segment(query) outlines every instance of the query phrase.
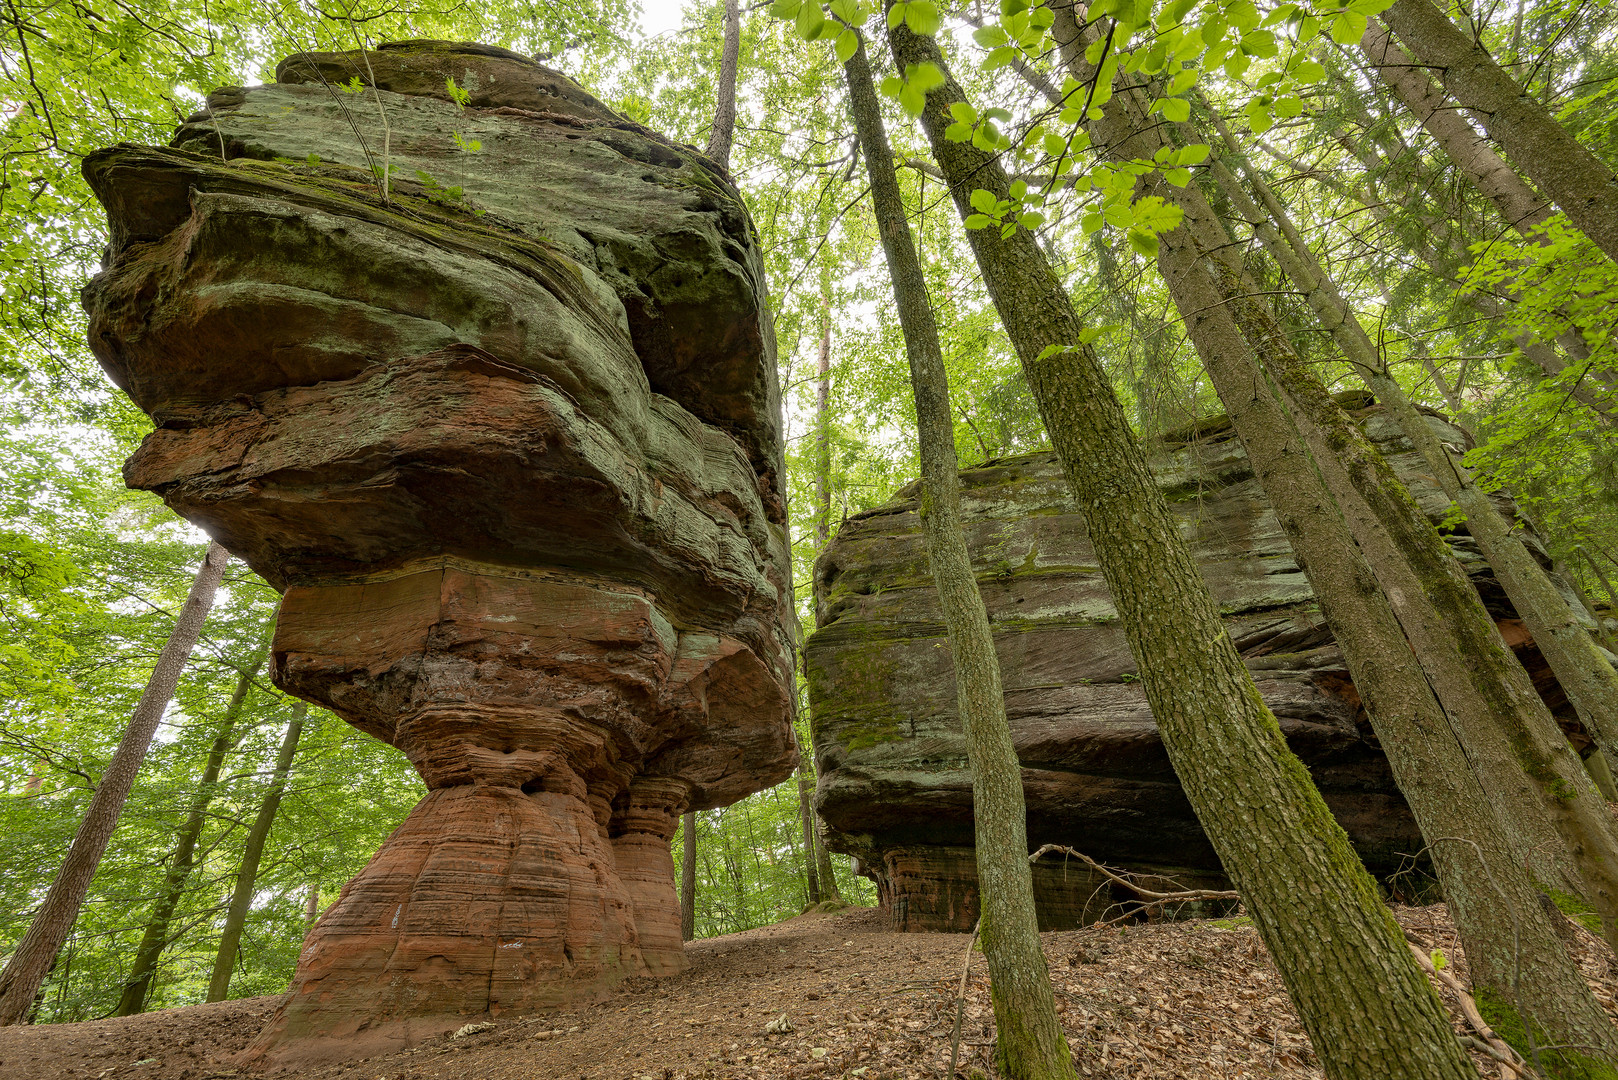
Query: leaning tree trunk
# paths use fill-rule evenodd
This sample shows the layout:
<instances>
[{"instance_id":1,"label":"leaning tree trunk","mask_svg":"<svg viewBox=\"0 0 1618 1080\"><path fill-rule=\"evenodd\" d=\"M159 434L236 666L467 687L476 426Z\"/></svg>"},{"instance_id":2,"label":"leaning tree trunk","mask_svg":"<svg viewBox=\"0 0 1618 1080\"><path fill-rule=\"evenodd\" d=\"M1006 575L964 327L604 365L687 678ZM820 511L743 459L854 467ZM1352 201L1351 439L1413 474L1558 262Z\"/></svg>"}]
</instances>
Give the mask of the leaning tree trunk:
<instances>
[{"instance_id":1,"label":"leaning tree trunk","mask_svg":"<svg viewBox=\"0 0 1618 1080\"><path fill-rule=\"evenodd\" d=\"M1567 131L1552 114L1506 72L1474 37L1463 32L1429 0L1398 0L1380 16L1417 60L1431 70L1459 106L1468 110L1514 163L1580 230L1613 260L1618 262L1618 175Z\"/></svg>"},{"instance_id":2,"label":"leaning tree trunk","mask_svg":"<svg viewBox=\"0 0 1618 1080\"><path fill-rule=\"evenodd\" d=\"M851 110L869 171L873 205L904 334L915 403L922 470L922 512L928 555L953 658L957 697L973 784L976 856L984 947L990 973L1000 1072L1014 1080L1065 1080L1074 1076L1071 1055L1056 1012L1055 1000L1038 932L1026 833L1026 814L1020 765L1008 726L994 641L962 528L958 470L948 384L923 271L911 236L862 38L845 66Z\"/></svg>"},{"instance_id":3,"label":"leaning tree trunk","mask_svg":"<svg viewBox=\"0 0 1618 1080\"><path fill-rule=\"evenodd\" d=\"M1442 489L1462 509L1471 533L1580 718L1603 752L1618 755L1618 676L1562 593L1465 469L1450 454L1386 368L1384 359L1334 284L1298 234L1282 204L1250 168L1245 172L1266 206L1259 208L1232 174L1215 157L1211 170L1241 215L1250 219L1259 239L1303 295L1348 360L1419 451ZM1235 148L1221 122L1221 137L1234 154Z\"/></svg>"},{"instance_id":4,"label":"leaning tree trunk","mask_svg":"<svg viewBox=\"0 0 1618 1080\"><path fill-rule=\"evenodd\" d=\"M1530 1054L1521 1017L1532 1018L1537 1041L1590 1046L1602 1058L1618 1057L1618 1035L1555 932L1536 890L1497 815L1495 802L1474 771L1474 764L1412 657L1396 615L1322 483L1308 466L1301 439L1249 356L1276 368L1296 361L1279 357L1292 349L1249 279L1207 274L1199 261L1230 258L1236 247L1197 188L1175 193L1187 219L1164 239L1161 265L1193 338L1326 614L1395 776L1425 836L1470 963L1474 990L1499 1029L1510 1033L1523 1054ZM1109 144L1125 155L1156 152L1149 137ZM1108 104L1112 112L1143 103L1124 92ZM1243 216L1257 217L1238 189L1232 199ZM1556 1075L1583 1075L1575 1061ZM1497 746L1492 756L1510 761L1506 746Z\"/></svg>"},{"instance_id":5,"label":"leaning tree trunk","mask_svg":"<svg viewBox=\"0 0 1618 1080\"><path fill-rule=\"evenodd\" d=\"M738 0L725 0L723 48L717 94L715 116L704 155L728 171L736 116L736 94L739 59L740 14Z\"/></svg>"},{"instance_id":6,"label":"leaning tree trunk","mask_svg":"<svg viewBox=\"0 0 1618 1080\"><path fill-rule=\"evenodd\" d=\"M259 865L287 783L307 713L308 704L299 700L285 731L268 790L248 834L210 979L207 1002L218 1002L227 998L247 914L251 906Z\"/></svg>"},{"instance_id":7,"label":"leaning tree trunk","mask_svg":"<svg viewBox=\"0 0 1618 1080\"><path fill-rule=\"evenodd\" d=\"M814 796L814 781L809 768L809 756L800 742L799 749L799 763L797 771L797 794L805 846L804 855L804 872L808 905L818 904L827 897L823 895L816 852L813 800Z\"/></svg>"},{"instance_id":8,"label":"leaning tree trunk","mask_svg":"<svg viewBox=\"0 0 1618 1080\"><path fill-rule=\"evenodd\" d=\"M180 830L161 892L149 919L114 1015L127 1016L143 1012L160 955L169 943L169 930L173 915L193 867L196 846L206 821L206 811L214 795L223 760L235 741L237 721L253 682L266 659L268 640L258 646L241 668L236 685L206 759L200 782Z\"/></svg>"},{"instance_id":9,"label":"leaning tree trunk","mask_svg":"<svg viewBox=\"0 0 1618 1080\"><path fill-rule=\"evenodd\" d=\"M230 555L220 544L211 541L186 600L110 764L98 784L63 865L29 927L0 976L0 1025L16 1023L27 1018L37 993L73 925L147 751L205 621Z\"/></svg>"},{"instance_id":10,"label":"leaning tree trunk","mask_svg":"<svg viewBox=\"0 0 1618 1080\"><path fill-rule=\"evenodd\" d=\"M1552 244L1552 238L1533 231L1553 216L1548 201L1536 193L1488 144L1450 103L1449 98L1397 43L1378 20L1372 19L1361 41L1361 50L1378 74L1428 132L1460 172L1494 204L1502 219L1526 241L1540 246ZM1585 372L1585 377L1602 388L1603 413L1614 410L1613 395L1618 389L1618 374L1607 366ZM1581 362L1590 359L1590 348L1572 319L1567 319L1570 329L1556 337L1557 342L1570 357Z\"/></svg>"},{"instance_id":11,"label":"leaning tree trunk","mask_svg":"<svg viewBox=\"0 0 1618 1080\"><path fill-rule=\"evenodd\" d=\"M1031 233L990 228L968 232L986 285L1022 363L1123 623L1161 735L1184 790L1228 872L1249 906L1305 1023L1328 1077L1468 1077L1476 1074L1452 1034L1441 1004L1410 955L1401 932L1301 763L1292 755L1229 636L1099 361L1082 341L1083 325ZM1006 199L1010 184L998 162L971 145L946 139L950 106L965 99L948 77L927 99L922 122L964 219L974 187ZM888 32L897 66L945 63L937 44L899 25Z\"/></svg>"},{"instance_id":12,"label":"leaning tree trunk","mask_svg":"<svg viewBox=\"0 0 1618 1080\"><path fill-rule=\"evenodd\" d=\"M697 842L696 837L696 813L687 811L682 817L682 826L681 922L683 942L693 940L695 915Z\"/></svg>"}]
</instances>

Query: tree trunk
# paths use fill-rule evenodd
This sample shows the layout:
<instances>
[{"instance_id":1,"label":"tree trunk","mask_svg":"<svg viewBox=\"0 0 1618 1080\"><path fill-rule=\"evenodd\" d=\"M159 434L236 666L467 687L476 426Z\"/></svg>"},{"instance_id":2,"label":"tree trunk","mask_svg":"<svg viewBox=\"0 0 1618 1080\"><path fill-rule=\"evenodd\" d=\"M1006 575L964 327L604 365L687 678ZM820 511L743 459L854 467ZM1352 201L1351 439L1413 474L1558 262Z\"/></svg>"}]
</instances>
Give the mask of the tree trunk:
<instances>
[{"instance_id":1,"label":"tree trunk","mask_svg":"<svg viewBox=\"0 0 1618 1080\"><path fill-rule=\"evenodd\" d=\"M851 110L869 170L873 204L905 340L915 403L922 470L922 513L930 566L947 630L956 679L957 700L973 781L976 856L984 948L990 972L1000 1072L1014 1080L1066 1079L1076 1075L1061 1027L1038 932L1029 861L1021 770L1006 718L997 653L960 519L959 476L949 389L922 268L911 235L862 39L845 66Z\"/></svg>"},{"instance_id":2,"label":"tree trunk","mask_svg":"<svg viewBox=\"0 0 1618 1080\"><path fill-rule=\"evenodd\" d=\"M724 27L724 39L714 119L705 153L707 157L728 171L736 116L736 94L739 59L739 31L740 17L738 0L725 0Z\"/></svg>"},{"instance_id":3,"label":"tree trunk","mask_svg":"<svg viewBox=\"0 0 1618 1080\"><path fill-rule=\"evenodd\" d=\"M818 904L825 898L819 878L819 868L816 853L816 844L813 803L814 782L809 773L805 753L800 745L800 760L797 772L797 784L801 823L805 843L804 858L804 872L808 905Z\"/></svg>"},{"instance_id":4,"label":"tree trunk","mask_svg":"<svg viewBox=\"0 0 1618 1080\"><path fill-rule=\"evenodd\" d=\"M307 702L298 701L285 731L268 790L248 834L209 983L207 1002L218 1002L227 998L246 918L251 906L260 861L286 786L308 710Z\"/></svg>"},{"instance_id":5,"label":"tree trunk","mask_svg":"<svg viewBox=\"0 0 1618 1080\"><path fill-rule=\"evenodd\" d=\"M305 937L312 930L318 921L321 912L320 905L320 887L318 882L311 882L309 888L306 899L304 919L304 931Z\"/></svg>"},{"instance_id":6,"label":"tree trunk","mask_svg":"<svg viewBox=\"0 0 1618 1080\"><path fill-rule=\"evenodd\" d=\"M1455 101L1469 111L1523 173L1566 214L1571 222L1613 260L1618 261L1618 175L1557 122L1550 112L1502 69L1477 40L1465 33L1428 0L1397 0L1381 17L1419 62L1428 67Z\"/></svg>"},{"instance_id":7,"label":"tree trunk","mask_svg":"<svg viewBox=\"0 0 1618 1080\"><path fill-rule=\"evenodd\" d=\"M148 922L119 1002L112 1015L127 1016L143 1012L160 955L169 943L169 926L193 866L196 845L206 821L206 810L213 797L224 757L235 742L236 724L254 679L263 665L268 647L267 639L247 658L206 759L199 786L193 797L176 843L159 897Z\"/></svg>"},{"instance_id":8,"label":"tree trunk","mask_svg":"<svg viewBox=\"0 0 1618 1080\"><path fill-rule=\"evenodd\" d=\"M1301 292L1351 364L1422 455L1440 487L1465 513L1469 530L1591 736L1608 755L1618 753L1618 676L1562 593L1463 466L1456 461L1390 374L1380 353L1331 280L1299 236L1280 201L1249 168L1246 174L1265 204L1264 210L1254 204L1238 181L1216 158L1211 166L1214 175L1243 216L1250 218L1262 243ZM1221 137L1234 154L1229 132L1219 123Z\"/></svg>"},{"instance_id":9,"label":"tree trunk","mask_svg":"<svg viewBox=\"0 0 1618 1080\"><path fill-rule=\"evenodd\" d=\"M694 939L694 929L696 889L696 858L697 854L696 831L696 813L687 811L682 818L683 845L682 850L681 898L681 913L682 941L689 941Z\"/></svg>"},{"instance_id":10,"label":"tree trunk","mask_svg":"<svg viewBox=\"0 0 1618 1080\"><path fill-rule=\"evenodd\" d=\"M1548 201L1534 192L1450 104L1447 96L1393 39L1384 26L1373 17L1361 42L1361 49L1378 74L1429 133L1460 172L1495 205L1503 220L1528 242L1542 245L1550 243L1550 238L1532 231L1553 216ZM1576 361L1589 360L1591 353L1582 335L1576 327L1556 337L1562 349ZM1611 399L1618 386L1618 376L1608 367L1589 371L1585 376L1602 387L1605 412L1614 409Z\"/></svg>"},{"instance_id":11,"label":"tree trunk","mask_svg":"<svg viewBox=\"0 0 1618 1080\"><path fill-rule=\"evenodd\" d=\"M76 919L100 859L115 828L123 806L207 616L230 555L221 545L212 541L128 727L94 793L64 863L28 929L0 977L0 1025L17 1023L28 1016L35 996Z\"/></svg>"},{"instance_id":12,"label":"tree trunk","mask_svg":"<svg viewBox=\"0 0 1618 1080\"><path fill-rule=\"evenodd\" d=\"M1476 1076L1450 1031L1445 1014L1348 841L1284 739L1234 646L1103 370L1082 337L1083 326L1033 236L1020 228L1008 237L991 228L968 233L986 285L1021 360L1120 615L1166 749L1200 821L1249 907L1297 1005L1328 1077L1431 1078ZM1006 199L1010 184L998 162L969 144L948 142L949 107L964 97L949 78L928 99L921 119L964 219L973 187ZM945 69L937 44L900 26L888 32L898 67L927 61Z\"/></svg>"},{"instance_id":13,"label":"tree trunk","mask_svg":"<svg viewBox=\"0 0 1618 1080\"><path fill-rule=\"evenodd\" d=\"M1179 195L1188 220L1164 240L1163 267L1194 275L1190 281L1168 277L1182 310L1203 313L1186 320L1260 477L1320 600L1396 778L1426 838L1469 959L1475 993L1526 1056L1530 1050L1510 1012L1534 1018L1536 1040L1592 1046L1607 1059L1618 1053L1618 1037L1552 928L1516 851L1498 821L1494 804L1407 647L1396 615L1323 485L1311 470L1299 468L1304 448L1287 415L1266 389L1258 396L1248 389L1263 382L1255 367L1245 360L1249 347L1271 368L1297 362L1277 355L1290 346L1247 280L1224 295L1195 285L1216 280L1193 269L1196 259L1218 257L1195 249L1191 238L1205 231L1213 253L1236 249L1194 187ZM1244 216L1262 218L1216 159L1212 172ZM1331 285L1318 270L1296 282L1306 294ZM1276 255L1289 272L1301 270L1289 247ZM1123 144L1121 153L1141 153L1141 144ZM1327 325L1350 318L1341 307Z\"/></svg>"}]
</instances>

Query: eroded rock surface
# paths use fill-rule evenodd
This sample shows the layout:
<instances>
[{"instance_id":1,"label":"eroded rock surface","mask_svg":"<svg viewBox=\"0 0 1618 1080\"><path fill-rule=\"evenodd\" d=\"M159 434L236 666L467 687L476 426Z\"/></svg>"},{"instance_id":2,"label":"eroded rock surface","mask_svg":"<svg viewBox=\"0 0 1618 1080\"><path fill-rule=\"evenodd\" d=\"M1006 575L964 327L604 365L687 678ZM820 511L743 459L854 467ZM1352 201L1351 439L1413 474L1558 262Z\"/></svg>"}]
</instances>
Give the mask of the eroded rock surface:
<instances>
[{"instance_id":1,"label":"eroded rock surface","mask_svg":"<svg viewBox=\"0 0 1618 1080\"><path fill-rule=\"evenodd\" d=\"M430 791L310 934L286 1002L259 1042L259 1053L284 1060L336 1036L352 1054L460 1026L467 1016L552 1005L600 991L626 976L677 972L684 964L668 840L682 811L725 805L789 775L797 757L789 721L793 619L779 482L781 441L772 334L753 228L736 191L712 162L618 116L563 76L499 48L415 41L360 54L303 54L284 62L274 85L217 91L167 148L120 146L91 155L84 168L112 224L107 267L85 290L92 346L111 376L158 425L125 469L130 484L155 491L285 592L273 652L275 682L402 750ZM381 90L341 91L354 77Z\"/></svg>"},{"instance_id":2,"label":"eroded rock surface","mask_svg":"<svg viewBox=\"0 0 1618 1080\"><path fill-rule=\"evenodd\" d=\"M1042 452L962 471L963 513L979 581L995 632L1013 737L1023 766L1031 849L1052 842L1143 873L1171 875L1189 888L1226 888L1217 858L1184 796L1156 731L1132 655L1054 454ZM805 652L820 778L817 800L831 848L854 854L876 883L895 929L970 929L977 915L970 780L955 705L953 675L912 487L891 502L847 521L814 570L818 626ZM1373 873L1392 874L1424 845L1364 716L1344 661L1229 423L1203 422L1197 440L1164 447L1155 469L1229 629L1285 734ZM1035 865L1036 898L1045 929L1071 928L1099 917L1115 900L1113 888L1075 862L1048 858ZM1435 522L1450 506L1393 422L1364 396L1344 397ZM1450 539L1554 708L1569 712L1469 537ZM1463 433L1433 416L1447 442L1464 445Z\"/></svg>"}]
</instances>

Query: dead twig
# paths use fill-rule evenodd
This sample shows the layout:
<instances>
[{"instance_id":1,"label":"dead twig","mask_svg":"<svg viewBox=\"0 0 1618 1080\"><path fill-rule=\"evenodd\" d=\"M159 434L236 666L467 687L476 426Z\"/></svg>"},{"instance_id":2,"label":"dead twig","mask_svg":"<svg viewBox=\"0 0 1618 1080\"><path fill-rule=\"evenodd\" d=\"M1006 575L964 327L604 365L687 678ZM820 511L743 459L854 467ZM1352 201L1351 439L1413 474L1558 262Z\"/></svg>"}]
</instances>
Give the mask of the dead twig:
<instances>
[{"instance_id":1,"label":"dead twig","mask_svg":"<svg viewBox=\"0 0 1618 1080\"><path fill-rule=\"evenodd\" d=\"M1241 900L1240 893L1234 890L1186 890L1166 893L1148 889L1075 849L1055 844L1046 844L1029 856L1030 862L1034 862L1048 853L1060 853L1077 858L1108 879L1131 890L1143 898L1156 901Z\"/></svg>"},{"instance_id":2,"label":"dead twig","mask_svg":"<svg viewBox=\"0 0 1618 1080\"><path fill-rule=\"evenodd\" d=\"M1451 990L1456 995L1462 1014L1477 1035L1476 1039L1463 1040L1488 1054L1502 1065L1502 1076L1533 1077L1537 1075L1517 1053L1484 1020L1474 998L1450 971L1437 968L1427 951L1409 938L1407 930L1407 944L1418 963L1429 977Z\"/></svg>"},{"instance_id":3,"label":"dead twig","mask_svg":"<svg viewBox=\"0 0 1618 1080\"><path fill-rule=\"evenodd\" d=\"M949 1068L946 1076L948 1080L954 1080L958 1058L959 1047L964 1015L964 1006L971 959L981 927L981 917L974 927L965 954L958 991L954 1002L955 1010L951 1041L951 1052Z\"/></svg>"}]
</instances>

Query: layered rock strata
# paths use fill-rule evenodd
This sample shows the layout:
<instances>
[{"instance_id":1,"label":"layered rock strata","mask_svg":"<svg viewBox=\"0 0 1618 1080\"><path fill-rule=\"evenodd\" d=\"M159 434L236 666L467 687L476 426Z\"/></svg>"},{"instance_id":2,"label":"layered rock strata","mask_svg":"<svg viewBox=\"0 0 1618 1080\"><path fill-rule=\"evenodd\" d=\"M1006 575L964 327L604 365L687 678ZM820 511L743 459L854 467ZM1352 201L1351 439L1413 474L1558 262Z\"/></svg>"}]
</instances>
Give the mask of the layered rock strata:
<instances>
[{"instance_id":1,"label":"layered rock strata","mask_svg":"<svg viewBox=\"0 0 1618 1080\"><path fill-rule=\"evenodd\" d=\"M788 714L794 629L781 497L781 439L773 337L754 232L736 189L701 155L621 118L561 75L502 49L415 41L365 54L303 54L282 63L275 85L218 90L166 148L120 146L90 155L84 171L110 217L107 266L84 291L92 345L109 374L158 425L125 468L129 484L156 492L285 592L272 653L275 683L401 749L429 792L308 936L289 995L258 1046L272 1057L297 1056L317 1037L342 1037L350 1054L440 1032L474 1015L560 1004L632 975L676 973L684 964L669 842L681 812L725 805L789 775L797 757Z\"/></svg>"},{"instance_id":2,"label":"layered rock strata","mask_svg":"<svg viewBox=\"0 0 1618 1080\"><path fill-rule=\"evenodd\" d=\"M1226 888L1217 859L1178 783L1155 727L1125 636L1054 454L1037 453L962 471L963 509L970 548L995 633L1013 736L1023 767L1030 845L1070 845L1101 861L1194 887ZM849 518L814 570L818 628L804 650L821 782L816 796L831 848L853 854L876 884L895 929L971 929L977 910L970 781L955 705L953 677L912 486L886 505ZM1330 630L1230 427L1219 417L1164 445L1155 470L1237 645L1288 739L1373 873L1394 874L1424 845L1369 726ZM1092 921L1128 895L1074 862L1048 858L1035 865L1036 897L1045 929L1064 929ZM1344 398L1435 522L1450 506L1393 422L1363 394ZM1562 711L1577 742L1584 737L1469 536L1449 538L1552 706ZM1461 431L1432 416L1446 442L1464 445Z\"/></svg>"}]
</instances>

